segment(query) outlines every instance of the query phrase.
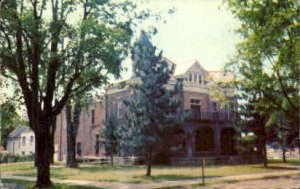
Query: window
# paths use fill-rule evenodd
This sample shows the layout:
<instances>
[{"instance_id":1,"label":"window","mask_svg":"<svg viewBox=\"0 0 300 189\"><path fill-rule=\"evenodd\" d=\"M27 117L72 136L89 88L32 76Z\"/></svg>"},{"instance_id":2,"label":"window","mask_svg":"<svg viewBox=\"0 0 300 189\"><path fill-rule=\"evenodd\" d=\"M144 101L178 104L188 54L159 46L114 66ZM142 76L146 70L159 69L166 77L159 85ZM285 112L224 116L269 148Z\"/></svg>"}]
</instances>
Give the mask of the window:
<instances>
[{"instance_id":1,"label":"window","mask_svg":"<svg viewBox=\"0 0 300 189\"><path fill-rule=\"evenodd\" d=\"M193 117L196 118L201 118L201 103L200 99L191 99L190 102L190 107L193 113Z\"/></svg>"},{"instance_id":2,"label":"window","mask_svg":"<svg viewBox=\"0 0 300 189\"><path fill-rule=\"evenodd\" d=\"M212 104L212 108L214 112L217 112L218 110L218 106L217 102L213 102Z\"/></svg>"},{"instance_id":3,"label":"window","mask_svg":"<svg viewBox=\"0 0 300 189\"><path fill-rule=\"evenodd\" d=\"M122 101L118 102L117 107L117 116L118 118L122 118L123 111L122 102L120 102Z\"/></svg>"},{"instance_id":4,"label":"window","mask_svg":"<svg viewBox=\"0 0 300 189\"><path fill-rule=\"evenodd\" d=\"M26 152L22 151L22 155L25 155L25 153Z\"/></svg>"},{"instance_id":5,"label":"window","mask_svg":"<svg viewBox=\"0 0 300 189\"><path fill-rule=\"evenodd\" d=\"M203 83L202 78L202 77L199 73L198 78L198 83L201 84Z\"/></svg>"},{"instance_id":6,"label":"window","mask_svg":"<svg viewBox=\"0 0 300 189\"><path fill-rule=\"evenodd\" d=\"M77 156L81 156L82 152L81 143L79 142L77 142Z\"/></svg>"},{"instance_id":7,"label":"window","mask_svg":"<svg viewBox=\"0 0 300 189\"><path fill-rule=\"evenodd\" d=\"M191 99L190 102L192 104L200 104L200 99Z\"/></svg>"},{"instance_id":8,"label":"window","mask_svg":"<svg viewBox=\"0 0 300 189\"><path fill-rule=\"evenodd\" d=\"M194 83L197 83L197 74L194 74Z\"/></svg>"},{"instance_id":9,"label":"window","mask_svg":"<svg viewBox=\"0 0 300 189\"><path fill-rule=\"evenodd\" d=\"M230 103L230 111L233 112L235 111L235 104L234 103Z\"/></svg>"},{"instance_id":10,"label":"window","mask_svg":"<svg viewBox=\"0 0 300 189\"><path fill-rule=\"evenodd\" d=\"M93 108L91 111L91 123L92 125L95 124L95 110Z\"/></svg>"},{"instance_id":11,"label":"window","mask_svg":"<svg viewBox=\"0 0 300 189\"><path fill-rule=\"evenodd\" d=\"M32 136L30 136L30 145L32 145L34 140L34 137Z\"/></svg>"},{"instance_id":12,"label":"window","mask_svg":"<svg viewBox=\"0 0 300 189\"><path fill-rule=\"evenodd\" d=\"M189 82L192 82L192 73L189 73Z\"/></svg>"},{"instance_id":13,"label":"window","mask_svg":"<svg viewBox=\"0 0 300 189\"><path fill-rule=\"evenodd\" d=\"M22 137L22 145L25 146L26 142L26 137L24 137L26 136Z\"/></svg>"},{"instance_id":14,"label":"window","mask_svg":"<svg viewBox=\"0 0 300 189\"><path fill-rule=\"evenodd\" d=\"M95 155L98 156L99 156L100 148L100 140L99 139L100 135L98 134L96 134L95 147L94 145L95 149Z\"/></svg>"}]
</instances>

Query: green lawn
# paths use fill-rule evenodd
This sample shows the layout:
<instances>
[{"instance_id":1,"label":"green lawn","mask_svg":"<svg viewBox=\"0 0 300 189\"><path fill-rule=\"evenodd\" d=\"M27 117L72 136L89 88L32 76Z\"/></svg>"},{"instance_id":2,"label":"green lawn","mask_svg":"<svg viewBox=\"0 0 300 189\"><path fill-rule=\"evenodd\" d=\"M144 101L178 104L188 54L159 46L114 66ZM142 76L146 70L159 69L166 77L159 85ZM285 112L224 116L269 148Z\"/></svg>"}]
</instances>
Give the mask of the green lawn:
<instances>
[{"instance_id":1,"label":"green lawn","mask_svg":"<svg viewBox=\"0 0 300 189\"><path fill-rule=\"evenodd\" d=\"M109 165L100 165L82 164L77 168L66 168L61 164L55 164L51 169L51 178L84 180L101 181L134 183L149 182L157 182L165 180L178 180L198 178L201 176L201 170L200 166L154 166L152 170L152 177L145 177L146 167L144 166L133 166L119 165L112 167ZM279 172L283 170L299 170L300 160L296 160L289 163L271 162L268 168L265 168L260 165L237 165L215 166L207 166L205 170L205 175L208 177L215 177L235 175L260 173L271 172ZM37 170L33 167L33 163L23 163L19 164L14 164L2 165L1 168L2 172L8 172L15 171L15 175L35 176Z\"/></svg>"},{"instance_id":2,"label":"green lawn","mask_svg":"<svg viewBox=\"0 0 300 189\"><path fill-rule=\"evenodd\" d=\"M35 182L31 181L25 181L9 179L2 179L2 182L7 184L11 183L12 184L17 184L18 186L22 186L26 188L33 188L35 184ZM93 189L93 187L78 186L66 185L58 184L54 184L53 187L55 189Z\"/></svg>"}]
</instances>

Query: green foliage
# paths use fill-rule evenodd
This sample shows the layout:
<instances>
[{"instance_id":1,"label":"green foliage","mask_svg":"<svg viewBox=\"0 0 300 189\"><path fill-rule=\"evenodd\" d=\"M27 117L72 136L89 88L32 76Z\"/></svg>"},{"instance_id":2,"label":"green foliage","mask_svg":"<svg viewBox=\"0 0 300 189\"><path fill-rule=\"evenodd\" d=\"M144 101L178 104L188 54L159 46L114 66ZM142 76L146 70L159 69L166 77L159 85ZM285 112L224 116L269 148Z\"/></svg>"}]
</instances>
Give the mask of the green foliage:
<instances>
[{"instance_id":1,"label":"green foliage","mask_svg":"<svg viewBox=\"0 0 300 189\"><path fill-rule=\"evenodd\" d=\"M34 159L34 154L21 156L17 155L9 154L0 154L1 163L7 163L22 162L26 162L33 161Z\"/></svg>"},{"instance_id":2,"label":"green foliage","mask_svg":"<svg viewBox=\"0 0 300 189\"><path fill-rule=\"evenodd\" d=\"M135 151L142 155L147 155L149 161L149 154L155 155L161 152L171 152L171 147L182 143L184 133L180 127L180 116L177 115L177 110L181 102L176 97L181 89L181 84L177 82L173 89L168 88L166 87L171 85L168 83L174 70L174 65L172 65L163 58L161 52L156 55L156 48L151 43L146 33L142 32L139 40L135 44L132 57L134 64L133 69L137 80L135 84L131 86L134 92L131 99L125 100L125 104L128 108L130 113L126 116L128 120L127 131L129 142Z\"/></svg>"},{"instance_id":3,"label":"green foliage","mask_svg":"<svg viewBox=\"0 0 300 189\"><path fill-rule=\"evenodd\" d=\"M20 118L16 111L16 107L14 103L11 101L7 101L3 104L1 104L0 111L1 121L0 126L1 124L1 143L0 145L6 147L7 140L8 136L21 122Z\"/></svg>"},{"instance_id":4,"label":"green foliage","mask_svg":"<svg viewBox=\"0 0 300 189\"><path fill-rule=\"evenodd\" d=\"M107 154L112 156L113 155L117 154L119 152L121 136L121 132L117 118L111 115L110 115L105 122L104 121L105 126L102 132L102 136L104 140L104 143Z\"/></svg>"},{"instance_id":5,"label":"green foliage","mask_svg":"<svg viewBox=\"0 0 300 189\"><path fill-rule=\"evenodd\" d=\"M135 5L129 1L125 1L121 3L115 3L108 1L82 1L78 0L54 1L53 2L47 1L37 2L32 4L26 1L17 0L15 1L5 1L1 4L0 21L0 53L3 61L1 63L1 73L5 76L15 81L22 86L18 93L19 95L21 91L26 103L30 95L24 94L28 91L30 83L25 81L33 80L32 87L38 90L36 95L46 104L54 98L57 111L54 112L59 113L62 104L66 102L69 97L73 97L107 83L109 76L120 77L121 66L121 62L127 55L130 44L132 32L130 28L134 21ZM18 43L22 46L18 46L15 36L20 34ZM22 64L23 69L18 71L15 68ZM48 10L52 10L52 15L47 13Z\"/></svg>"},{"instance_id":6,"label":"green foliage","mask_svg":"<svg viewBox=\"0 0 300 189\"><path fill-rule=\"evenodd\" d=\"M235 71L237 76L235 83L239 91L240 99L243 104L240 108L241 112L249 123L248 126L255 125L258 127L247 127L260 137L264 138L270 142L275 140L280 140L276 134L280 129L280 120L284 120L286 145L294 144L299 135L299 113L300 103L299 90L300 58L299 54L300 40L300 18L299 14L300 8L299 0L273 1L275 0L251 1L227 0L229 8L236 17L242 23L238 31L243 40L237 47L237 55L226 67L232 71ZM258 129L260 134L252 128L266 127Z\"/></svg>"},{"instance_id":7,"label":"green foliage","mask_svg":"<svg viewBox=\"0 0 300 189\"><path fill-rule=\"evenodd\" d=\"M20 86L16 92L23 97L29 119L29 125L36 135L36 161L39 175L37 181L37 187L46 188L51 185L49 171L50 157L53 151L53 145L55 126L53 122L64 106L74 97L105 85L111 76L118 78L122 69L121 63L126 57L131 46L130 41L133 33L131 28L138 16L135 5L131 1L81 0L45 0L41 1L35 0L31 1L17 0L2 0L0 6L0 73Z\"/></svg>"}]
</instances>

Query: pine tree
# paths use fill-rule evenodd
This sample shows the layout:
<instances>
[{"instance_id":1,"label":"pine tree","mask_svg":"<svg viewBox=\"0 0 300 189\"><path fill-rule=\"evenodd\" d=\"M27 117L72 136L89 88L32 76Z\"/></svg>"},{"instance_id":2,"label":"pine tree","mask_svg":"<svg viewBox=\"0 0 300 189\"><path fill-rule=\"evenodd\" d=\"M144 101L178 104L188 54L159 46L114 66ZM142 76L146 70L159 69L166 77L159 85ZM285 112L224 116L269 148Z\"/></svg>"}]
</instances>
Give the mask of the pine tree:
<instances>
[{"instance_id":1,"label":"pine tree","mask_svg":"<svg viewBox=\"0 0 300 189\"><path fill-rule=\"evenodd\" d=\"M180 101L176 99L176 96L182 87L178 81L173 90L167 89L168 83L174 70L174 65L170 65L162 56L162 51L156 56L156 47L152 45L146 33L142 32L139 40L135 44L132 57L134 64L134 73L138 80L135 84L131 86L134 92L132 99L124 101L130 112L127 116L128 122L128 132L130 136L132 147L144 156L147 163L147 176L151 176L151 168L152 162L155 156L160 153L169 151L177 144L181 144L180 137L175 137L176 134L181 135L179 121L175 120L177 109L180 105Z\"/></svg>"},{"instance_id":2,"label":"pine tree","mask_svg":"<svg viewBox=\"0 0 300 189\"><path fill-rule=\"evenodd\" d=\"M104 141L105 149L107 153L110 157L111 166L113 166L113 156L118 152L119 146L119 142L120 138L118 126L119 125L117 120L115 116L110 115L106 120L104 124L105 124L105 126L102 132L102 134Z\"/></svg>"}]
</instances>

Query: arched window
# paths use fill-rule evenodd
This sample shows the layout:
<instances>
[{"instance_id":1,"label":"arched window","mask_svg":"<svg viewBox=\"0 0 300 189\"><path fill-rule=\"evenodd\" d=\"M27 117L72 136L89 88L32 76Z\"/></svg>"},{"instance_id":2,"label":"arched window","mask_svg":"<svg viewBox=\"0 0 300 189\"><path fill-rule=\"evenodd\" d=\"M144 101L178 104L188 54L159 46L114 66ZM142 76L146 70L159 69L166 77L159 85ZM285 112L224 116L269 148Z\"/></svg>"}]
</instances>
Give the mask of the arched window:
<instances>
[{"instance_id":1,"label":"arched window","mask_svg":"<svg viewBox=\"0 0 300 189\"><path fill-rule=\"evenodd\" d=\"M205 128L198 128L196 132L196 141L195 139L196 145L196 151L213 151L214 149L214 130L212 128L208 127L203 127Z\"/></svg>"}]
</instances>

